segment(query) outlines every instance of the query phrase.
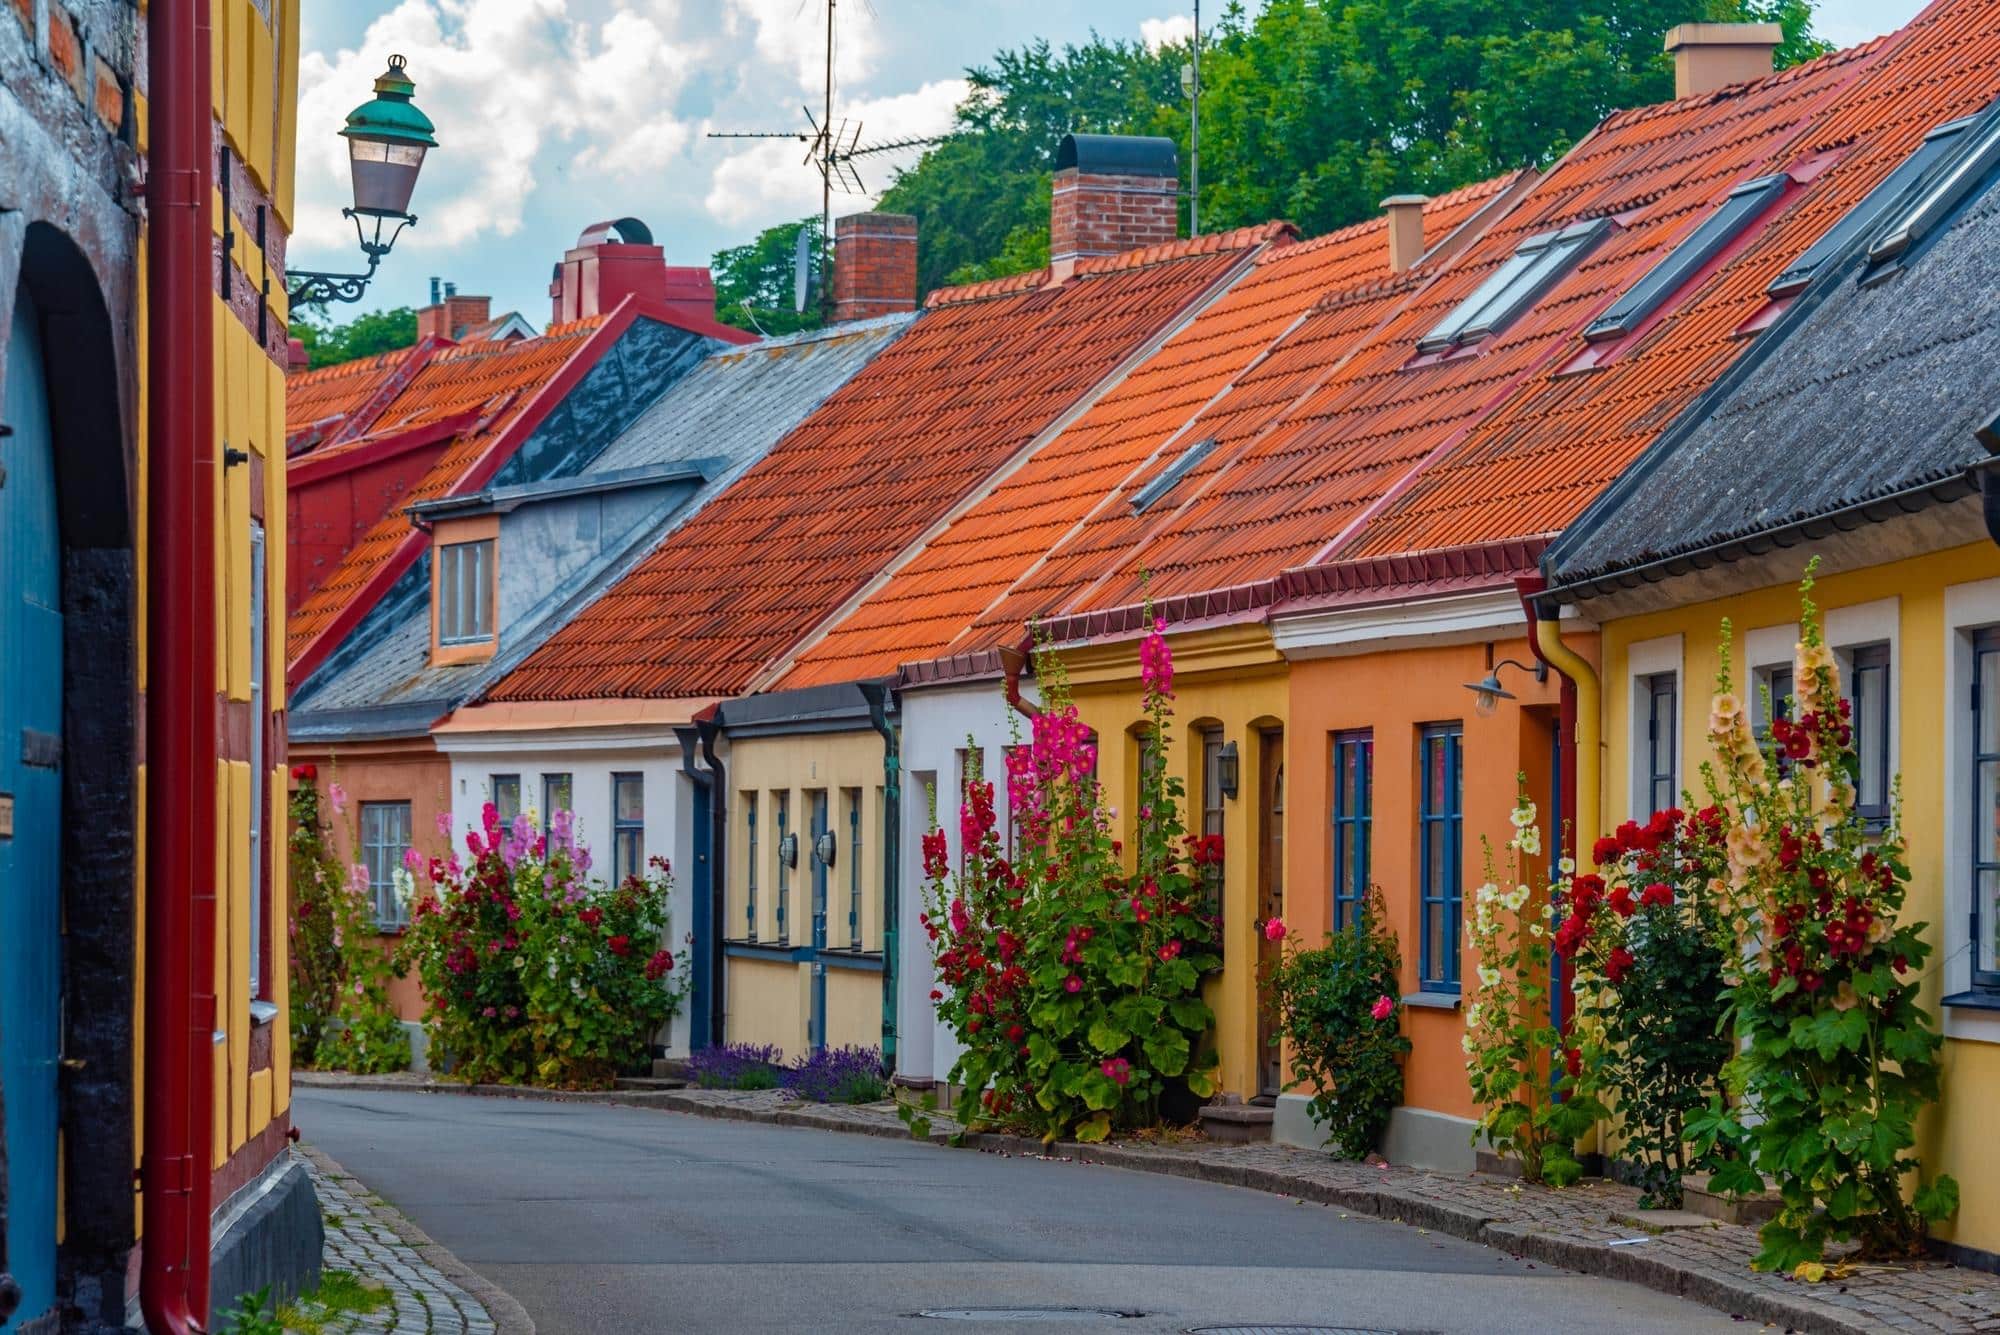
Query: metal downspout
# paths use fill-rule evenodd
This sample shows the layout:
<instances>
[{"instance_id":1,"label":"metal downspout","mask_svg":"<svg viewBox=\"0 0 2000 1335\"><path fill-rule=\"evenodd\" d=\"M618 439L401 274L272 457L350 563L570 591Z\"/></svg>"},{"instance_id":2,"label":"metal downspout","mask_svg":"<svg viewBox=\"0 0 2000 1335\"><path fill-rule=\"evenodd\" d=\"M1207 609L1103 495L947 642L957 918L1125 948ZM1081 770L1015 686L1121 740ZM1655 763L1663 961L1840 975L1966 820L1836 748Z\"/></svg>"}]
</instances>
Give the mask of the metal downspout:
<instances>
[{"instance_id":1,"label":"metal downspout","mask_svg":"<svg viewBox=\"0 0 2000 1335\"><path fill-rule=\"evenodd\" d=\"M1020 692L1021 676L1029 661L1033 645L1031 638L1023 640L1021 646L1003 647L999 651L1003 669L1003 695L1007 705L1031 721L1041 713L1039 706L1023 699Z\"/></svg>"},{"instance_id":2,"label":"metal downspout","mask_svg":"<svg viewBox=\"0 0 2000 1335\"><path fill-rule=\"evenodd\" d=\"M722 729L712 715L696 719L703 755L709 767L711 791L711 941L705 944L710 953L711 996L710 1013L710 1043L719 1046L725 1041L727 984L725 950L727 898L726 856L728 831L726 770L714 747Z\"/></svg>"},{"instance_id":3,"label":"metal downspout","mask_svg":"<svg viewBox=\"0 0 2000 1335\"><path fill-rule=\"evenodd\" d=\"M901 798L899 742L895 727L887 718L889 687L882 683L863 683L859 687L869 707L870 722L884 741L883 943L884 965L882 1036L882 1059L886 1078L896 1074L899 946L898 926L900 909L900 828Z\"/></svg>"},{"instance_id":4,"label":"metal downspout","mask_svg":"<svg viewBox=\"0 0 2000 1335\"><path fill-rule=\"evenodd\" d=\"M213 1068L217 776L214 368L213 364L211 38L208 0L153 0L147 17L152 118L147 181L147 549L145 863L145 957L142 1185L141 1308L154 1335L180 1335L206 1326L209 1300Z\"/></svg>"},{"instance_id":5,"label":"metal downspout","mask_svg":"<svg viewBox=\"0 0 2000 1335\"><path fill-rule=\"evenodd\" d=\"M1569 817L1573 834L1575 859L1580 872L1596 871L1589 853L1602 828L1601 807L1602 738L1601 733L1601 687L1595 668L1563 642L1557 619L1540 615L1533 602L1548 586L1543 575L1518 576L1515 584L1531 629L1535 655L1556 670L1564 679L1565 713L1574 715L1574 779L1569 785Z\"/></svg>"},{"instance_id":6,"label":"metal downspout","mask_svg":"<svg viewBox=\"0 0 2000 1335\"><path fill-rule=\"evenodd\" d=\"M712 815L716 798L713 773L697 767L696 754L699 738L699 729L692 725L673 729L680 748L682 773L709 797L712 829ZM711 903L710 939L720 936L720 923L714 919L714 911L717 859L712 831L708 873L710 880L708 892ZM713 1029L715 982L712 970L703 1000L708 1004L708 1028ZM690 1048L699 1047L690 1028ZM702 941L702 950L710 949L710 941Z\"/></svg>"}]
</instances>

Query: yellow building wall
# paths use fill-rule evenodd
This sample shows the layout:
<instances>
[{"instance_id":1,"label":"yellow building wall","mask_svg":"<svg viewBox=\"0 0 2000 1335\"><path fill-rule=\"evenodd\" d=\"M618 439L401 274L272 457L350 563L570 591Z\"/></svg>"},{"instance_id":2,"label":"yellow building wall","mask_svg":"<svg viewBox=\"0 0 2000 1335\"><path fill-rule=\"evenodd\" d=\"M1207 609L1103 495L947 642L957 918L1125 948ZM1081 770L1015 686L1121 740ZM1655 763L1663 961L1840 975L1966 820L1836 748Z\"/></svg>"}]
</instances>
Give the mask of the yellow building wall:
<instances>
[{"instance_id":1,"label":"yellow building wall","mask_svg":"<svg viewBox=\"0 0 2000 1335\"><path fill-rule=\"evenodd\" d=\"M1895 679L1900 744L1891 766L1902 775L1903 823L1912 877L1905 915L1930 924L1934 953L1924 979L1923 1003L1940 1017L1943 976L1948 777L1944 761L1948 698L1946 591L1953 585L2000 577L2000 548L1980 543L1915 559L1824 577L1813 593L1824 614L1886 599L1897 599ZM1719 623L1729 617L1734 630L1736 680L1741 691L1746 671L1744 648L1752 631L1795 624L1799 610L1797 587L1785 584L1655 613L1610 620L1603 625L1606 820L1618 820L1629 809L1634 738L1630 664L1632 646L1678 634L1683 637L1682 773L1698 791L1700 764L1713 758L1705 739L1706 706L1719 664ZM2000 1094L2000 1044L1951 1038L1945 1042L1943 1097L1921 1124L1920 1147L1927 1171L1952 1173L1963 1188L1961 1210L1954 1222L1936 1231L1953 1241L1989 1252L2000 1251L2000 1153L1990 1133L1990 1106Z\"/></svg>"},{"instance_id":2,"label":"yellow building wall","mask_svg":"<svg viewBox=\"0 0 2000 1335\"><path fill-rule=\"evenodd\" d=\"M1215 1040L1221 1063L1221 1089L1248 1098L1259 1093L1259 1000L1256 974L1259 950L1257 796L1263 732L1285 726L1289 706L1286 665L1274 649L1267 628L1252 626L1169 635L1175 671L1167 764L1187 785L1182 820L1191 833L1199 832L1201 793L1198 727L1220 725L1224 742L1236 741L1241 759L1238 797L1224 803L1223 972L1208 986L1207 997L1216 1014ZM1096 732L1099 743L1099 778L1108 802L1119 809L1118 829L1130 836L1140 751L1132 730L1145 720L1135 641L1061 650L1080 720Z\"/></svg>"},{"instance_id":3,"label":"yellow building wall","mask_svg":"<svg viewBox=\"0 0 2000 1335\"><path fill-rule=\"evenodd\" d=\"M750 889L752 856L746 796L756 800L756 947L799 949L812 945L813 871L810 794L824 789L836 848L827 888L827 953L871 957L882 951L883 741L871 730L746 738L731 741L725 938L739 947L751 943ZM778 1044L789 1060L808 1050L812 991L810 963L733 957L728 960L725 1028L730 1040ZM881 1045L882 974L876 970L835 963L827 966L826 1040L829 1045ZM780 793L788 799L787 831L797 835L797 864L784 873L788 887L785 933L778 929L780 831L776 820ZM860 942L849 933L849 909L856 869L860 876ZM849 812L858 796L862 844L858 859L852 854Z\"/></svg>"}]
</instances>

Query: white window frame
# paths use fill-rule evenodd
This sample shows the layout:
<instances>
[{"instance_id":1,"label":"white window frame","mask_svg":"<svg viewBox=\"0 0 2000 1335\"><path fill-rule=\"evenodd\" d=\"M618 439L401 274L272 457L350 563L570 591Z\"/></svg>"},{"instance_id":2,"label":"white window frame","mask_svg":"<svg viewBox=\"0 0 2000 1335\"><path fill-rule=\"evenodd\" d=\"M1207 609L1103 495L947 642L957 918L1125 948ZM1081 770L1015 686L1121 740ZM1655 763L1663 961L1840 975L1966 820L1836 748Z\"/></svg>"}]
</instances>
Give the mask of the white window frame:
<instances>
[{"instance_id":1,"label":"white window frame","mask_svg":"<svg viewBox=\"0 0 2000 1335\"><path fill-rule=\"evenodd\" d=\"M1900 599L1894 596L1865 603L1828 609L1824 617L1824 636L1839 663L1843 695L1852 697L1853 651L1859 648L1887 644L1889 664L1888 724L1889 728L1888 782L1892 785L1901 771L1901 702L1903 681L1900 651Z\"/></svg>"},{"instance_id":2,"label":"white window frame","mask_svg":"<svg viewBox=\"0 0 2000 1335\"><path fill-rule=\"evenodd\" d=\"M1942 995L1949 997L1972 991L1973 965L1968 928L1973 909L1971 866L1973 804L1970 792L1971 742L1967 730L1974 665L1973 636L1976 631L2000 624L2000 578L1949 586L1945 590L1944 660L1946 680L1936 703L1943 739L1944 811ZM1944 1034L1952 1039L2000 1044L2000 1012L1946 1004L1941 1007ZM1892 650L1892 688L1900 666Z\"/></svg>"},{"instance_id":3,"label":"white window frame","mask_svg":"<svg viewBox=\"0 0 2000 1335\"><path fill-rule=\"evenodd\" d=\"M1626 652L1629 749L1626 804L1629 818L1644 823L1654 813L1649 809L1651 784L1650 755L1646 726L1650 716L1652 677L1671 674L1675 680L1676 706L1674 749L1674 771L1677 786L1686 786L1686 676L1684 658L1684 636L1677 634L1631 643Z\"/></svg>"},{"instance_id":4,"label":"white window frame","mask_svg":"<svg viewBox=\"0 0 2000 1335\"><path fill-rule=\"evenodd\" d=\"M493 643L497 632L494 602L496 538L488 537L441 545L436 553L439 564L436 617L438 646L455 647ZM472 568L470 584L474 593L469 619L457 597L465 580L461 567L469 558Z\"/></svg>"},{"instance_id":5,"label":"white window frame","mask_svg":"<svg viewBox=\"0 0 2000 1335\"><path fill-rule=\"evenodd\" d=\"M1745 669L1742 697L1755 734L1761 742L1771 720L1763 715L1762 696L1773 670L1792 671L1801 630L1796 622L1783 625L1757 628L1746 633L1742 640Z\"/></svg>"}]
</instances>

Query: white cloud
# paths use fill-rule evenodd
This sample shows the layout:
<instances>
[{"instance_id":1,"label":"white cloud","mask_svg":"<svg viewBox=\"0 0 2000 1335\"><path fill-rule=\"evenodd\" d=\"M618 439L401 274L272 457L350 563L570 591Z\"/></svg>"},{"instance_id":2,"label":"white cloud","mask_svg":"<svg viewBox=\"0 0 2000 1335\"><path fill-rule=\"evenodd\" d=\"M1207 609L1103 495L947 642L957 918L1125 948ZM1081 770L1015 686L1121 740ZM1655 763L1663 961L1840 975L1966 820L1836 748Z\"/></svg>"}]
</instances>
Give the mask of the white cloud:
<instances>
[{"instance_id":1,"label":"white cloud","mask_svg":"<svg viewBox=\"0 0 2000 1335\"><path fill-rule=\"evenodd\" d=\"M790 70L801 90L814 94L813 105L817 116L825 81L826 45L826 10L824 0L726 0L725 31L735 36L751 28L757 54L766 61ZM835 7L835 49L834 68L836 88L867 79L880 52L879 37L866 5L852 3Z\"/></svg>"},{"instance_id":2,"label":"white cloud","mask_svg":"<svg viewBox=\"0 0 2000 1335\"><path fill-rule=\"evenodd\" d=\"M816 213L822 200L817 172L801 161L805 150L796 140L757 141L728 155L716 166L704 206L709 215L729 225L790 220ZM842 118L862 128L861 144L942 133L951 126L953 109L965 97L969 86L960 78L927 83L912 93L856 101L839 109ZM869 193L863 197L836 193L833 200L835 215L867 209L892 182L898 169L913 164L923 150L915 148L859 158L855 164Z\"/></svg>"},{"instance_id":3,"label":"white cloud","mask_svg":"<svg viewBox=\"0 0 2000 1335\"><path fill-rule=\"evenodd\" d=\"M673 110L692 70L710 55L702 40L680 32L678 4L657 0L636 7L624 2L598 20L571 16L584 7L561 0L405 0L370 23L356 49L305 53L300 70L298 247L343 250L354 242L339 208L350 200L345 143L336 134L347 112L366 98L390 51L406 55L419 104L436 122L440 145L427 162L412 207L423 221L398 246L421 250L457 247L487 235L514 235L542 176L566 168L616 178L657 172L688 149L694 129Z\"/></svg>"},{"instance_id":4,"label":"white cloud","mask_svg":"<svg viewBox=\"0 0 2000 1335\"><path fill-rule=\"evenodd\" d=\"M1194 21L1189 15L1173 15L1169 17L1142 19L1139 26L1143 43L1148 50L1157 51L1164 46L1188 42L1194 34Z\"/></svg>"}]
</instances>

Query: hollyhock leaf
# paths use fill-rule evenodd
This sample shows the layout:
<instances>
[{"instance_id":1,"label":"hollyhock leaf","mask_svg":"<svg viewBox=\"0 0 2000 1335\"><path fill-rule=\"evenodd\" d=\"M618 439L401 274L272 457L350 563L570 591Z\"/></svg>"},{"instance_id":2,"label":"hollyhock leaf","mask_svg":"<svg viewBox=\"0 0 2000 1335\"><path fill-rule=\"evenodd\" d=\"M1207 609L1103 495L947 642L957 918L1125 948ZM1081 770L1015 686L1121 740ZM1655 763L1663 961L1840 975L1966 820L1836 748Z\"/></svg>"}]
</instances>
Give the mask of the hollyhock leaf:
<instances>
[{"instance_id":1,"label":"hollyhock leaf","mask_svg":"<svg viewBox=\"0 0 2000 1335\"><path fill-rule=\"evenodd\" d=\"M1941 1175L1917 1191L1913 1200L1914 1207L1925 1220L1932 1223L1943 1222L1957 1213L1960 1201L1960 1194L1957 1182L1950 1175Z\"/></svg>"},{"instance_id":2,"label":"hollyhock leaf","mask_svg":"<svg viewBox=\"0 0 2000 1335\"><path fill-rule=\"evenodd\" d=\"M1131 1040L1130 1033L1114 1024L1108 1019L1100 1018L1090 1024L1087 1035L1088 1044L1099 1053L1113 1054L1124 1048Z\"/></svg>"},{"instance_id":3,"label":"hollyhock leaf","mask_svg":"<svg viewBox=\"0 0 2000 1335\"><path fill-rule=\"evenodd\" d=\"M1206 1099L1214 1096L1218 1087L1217 1080L1211 1070L1189 1071L1184 1078L1191 1094L1198 1098Z\"/></svg>"},{"instance_id":4,"label":"hollyhock leaf","mask_svg":"<svg viewBox=\"0 0 2000 1335\"><path fill-rule=\"evenodd\" d=\"M1143 1046L1148 1062L1162 1075L1171 1077L1181 1074L1186 1068L1190 1050L1186 1036L1174 1029L1161 1029L1146 1038Z\"/></svg>"},{"instance_id":5,"label":"hollyhock leaf","mask_svg":"<svg viewBox=\"0 0 2000 1335\"><path fill-rule=\"evenodd\" d=\"M1086 1106L1097 1113L1115 1108L1121 1097L1120 1086L1101 1073L1092 1073L1078 1082L1077 1094L1082 1098ZM1080 1129L1078 1139L1082 1139Z\"/></svg>"},{"instance_id":6,"label":"hollyhock leaf","mask_svg":"<svg viewBox=\"0 0 2000 1335\"><path fill-rule=\"evenodd\" d=\"M1176 997L1169 1005L1175 1024L1183 1030L1198 1032L1205 1031L1213 1021L1213 1013L1210 1007L1197 996Z\"/></svg>"},{"instance_id":7,"label":"hollyhock leaf","mask_svg":"<svg viewBox=\"0 0 2000 1335\"><path fill-rule=\"evenodd\" d=\"M1111 1128L1111 1120L1108 1112L1100 1112L1078 1125L1075 1131L1075 1138L1077 1142L1086 1144L1103 1142L1108 1136Z\"/></svg>"}]
</instances>

